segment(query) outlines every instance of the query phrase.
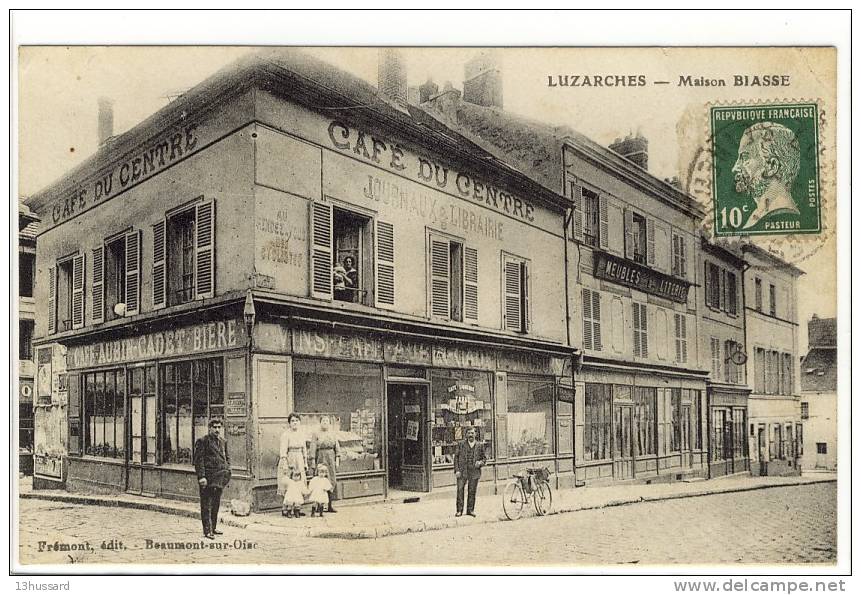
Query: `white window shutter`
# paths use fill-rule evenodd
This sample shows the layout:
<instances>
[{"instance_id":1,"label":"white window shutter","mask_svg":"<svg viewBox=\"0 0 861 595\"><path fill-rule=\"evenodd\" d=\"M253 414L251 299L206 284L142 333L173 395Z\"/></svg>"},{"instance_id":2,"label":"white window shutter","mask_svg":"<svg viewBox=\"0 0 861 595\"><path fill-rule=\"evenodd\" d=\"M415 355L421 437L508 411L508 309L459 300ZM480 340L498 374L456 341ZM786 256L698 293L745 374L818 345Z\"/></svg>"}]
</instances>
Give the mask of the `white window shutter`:
<instances>
[{"instance_id":1,"label":"white window shutter","mask_svg":"<svg viewBox=\"0 0 861 595\"><path fill-rule=\"evenodd\" d=\"M592 319L592 304L591 293L590 289L582 288L583 326L583 348L590 350L594 349L594 337Z\"/></svg>"},{"instance_id":2,"label":"white window shutter","mask_svg":"<svg viewBox=\"0 0 861 595\"><path fill-rule=\"evenodd\" d=\"M632 307L633 321L633 352L634 356L641 356L641 342L640 338L641 334L640 305L637 303L633 303Z\"/></svg>"},{"instance_id":3,"label":"white window shutter","mask_svg":"<svg viewBox=\"0 0 861 595\"><path fill-rule=\"evenodd\" d=\"M152 226L153 230L153 253L152 276L152 293L153 309L159 309L165 307L167 303L166 236L166 221L163 219Z\"/></svg>"},{"instance_id":4,"label":"white window shutter","mask_svg":"<svg viewBox=\"0 0 861 595\"><path fill-rule=\"evenodd\" d=\"M48 313L48 321L47 330L48 334L52 334L56 332L56 267L49 267L48 275L49 277Z\"/></svg>"},{"instance_id":5,"label":"white window shutter","mask_svg":"<svg viewBox=\"0 0 861 595\"><path fill-rule=\"evenodd\" d=\"M679 243L680 265L680 274L681 278L686 279L688 278L687 263L687 240L685 236L679 234L678 239Z\"/></svg>"},{"instance_id":6,"label":"white window shutter","mask_svg":"<svg viewBox=\"0 0 861 595\"><path fill-rule=\"evenodd\" d=\"M140 311L140 292L141 232L138 230L134 230L126 234L125 239L125 250L126 268L125 291L126 315L137 315Z\"/></svg>"},{"instance_id":7,"label":"white window shutter","mask_svg":"<svg viewBox=\"0 0 861 595\"><path fill-rule=\"evenodd\" d=\"M430 283L429 308L431 316L446 319L450 318L451 314L450 265L450 245L449 240L443 237L431 234L429 238L429 261Z\"/></svg>"},{"instance_id":8,"label":"white window shutter","mask_svg":"<svg viewBox=\"0 0 861 595\"><path fill-rule=\"evenodd\" d=\"M196 227L195 238L195 285L196 299L210 298L214 297L214 270L215 262L214 258L215 246L215 204L211 199L197 205L195 223Z\"/></svg>"},{"instance_id":9,"label":"white window shutter","mask_svg":"<svg viewBox=\"0 0 861 595\"><path fill-rule=\"evenodd\" d=\"M464 250L464 320L478 322L478 264L477 249L465 245Z\"/></svg>"},{"instance_id":10,"label":"white window shutter","mask_svg":"<svg viewBox=\"0 0 861 595\"><path fill-rule=\"evenodd\" d=\"M595 351L602 351L601 323L601 294L597 291L592 291L592 309L593 343Z\"/></svg>"},{"instance_id":11,"label":"white window shutter","mask_svg":"<svg viewBox=\"0 0 861 595\"><path fill-rule=\"evenodd\" d=\"M651 218L646 218L647 254L647 263L650 265L655 265L656 260L655 245L655 221Z\"/></svg>"},{"instance_id":12,"label":"white window shutter","mask_svg":"<svg viewBox=\"0 0 861 595\"><path fill-rule=\"evenodd\" d=\"M84 294L85 284L84 280L85 270L85 255L81 254L72 258L72 311L71 316L73 329L78 329L84 327Z\"/></svg>"},{"instance_id":13,"label":"white window shutter","mask_svg":"<svg viewBox=\"0 0 861 595\"><path fill-rule=\"evenodd\" d=\"M599 218L600 222L599 229L599 246L603 249L607 249L609 244L609 234L608 211L608 204L606 196L601 195L599 198Z\"/></svg>"},{"instance_id":14,"label":"white window shutter","mask_svg":"<svg viewBox=\"0 0 861 595\"><path fill-rule=\"evenodd\" d=\"M92 249L92 271L91 294L92 321L94 324L104 322L105 313L104 310L104 245Z\"/></svg>"},{"instance_id":15,"label":"white window shutter","mask_svg":"<svg viewBox=\"0 0 861 595\"><path fill-rule=\"evenodd\" d=\"M314 201L311 205L311 220L310 224L311 234L311 289L312 297L328 300L332 300L333 284L333 226L332 217L333 213L331 204L320 201Z\"/></svg>"},{"instance_id":16,"label":"white window shutter","mask_svg":"<svg viewBox=\"0 0 861 595\"><path fill-rule=\"evenodd\" d=\"M641 357L648 357L649 352L648 337L649 326L648 321L648 310L645 304L640 304L641 314L640 318L642 326L641 341Z\"/></svg>"},{"instance_id":17,"label":"white window shutter","mask_svg":"<svg viewBox=\"0 0 861 595\"><path fill-rule=\"evenodd\" d=\"M682 362L686 363L688 359L687 350L687 316L683 314L680 315L681 325L681 330L682 348L681 350Z\"/></svg>"},{"instance_id":18,"label":"white window shutter","mask_svg":"<svg viewBox=\"0 0 861 595\"><path fill-rule=\"evenodd\" d=\"M633 220L633 211L626 207L624 214L624 232L625 236L624 247L624 256L628 259L633 259L634 245L635 237L634 239Z\"/></svg>"},{"instance_id":19,"label":"white window shutter","mask_svg":"<svg viewBox=\"0 0 861 595\"><path fill-rule=\"evenodd\" d=\"M395 303L395 269L394 258L395 254L394 241L394 229L391 223L376 220L376 230L375 235L376 239L375 272L375 298L376 306L381 308L392 307Z\"/></svg>"},{"instance_id":20,"label":"white window shutter","mask_svg":"<svg viewBox=\"0 0 861 595\"><path fill-rule=\"evenodd\" d=\"M521 299L522 291L521 284L522 280L521 263L515 259L505 258L504 263L504 277L503 281L504 287L504 330L521 331L522 329L521 319L522 313L522 306Z\"/></svg>"},{"instance_id":21,"label":"white window shutter","mask_svg":"<svg viewBox=\"0 0 861 595\"><path fill-rule=\"evenodd\" d=\"M579 242L583 241L584 216L582 190L579 185L572 183L570 186L573 205L573 211L572 215L573 223L573 235L575 240Z\"/></svg>"},{"instance_id":22,"label":"white window shutter","mask_svg":"<svg viewBox=\"0 0 861 595\"><path fill-rule=\"evenodd\" d=\"M520 262L521 276L522 308L522 331L526 332L531 328L530 305L530 294L529 290L530 286L530 280L529 265L527 261Z\"/></svg>"}]
</instances>

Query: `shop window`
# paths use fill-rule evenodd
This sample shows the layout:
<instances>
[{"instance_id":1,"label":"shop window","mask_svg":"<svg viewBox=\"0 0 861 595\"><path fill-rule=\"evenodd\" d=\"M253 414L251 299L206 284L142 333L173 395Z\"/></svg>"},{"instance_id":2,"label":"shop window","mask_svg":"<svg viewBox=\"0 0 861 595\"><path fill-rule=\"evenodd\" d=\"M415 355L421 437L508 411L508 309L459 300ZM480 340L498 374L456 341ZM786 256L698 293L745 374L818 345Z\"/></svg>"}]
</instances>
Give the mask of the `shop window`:
<instances>
[{"instance_id":1,"label":"shop window","mask_svg":"<svg viewBox=\"0 0 861 595\"><path fill-rule=\"evenodd\" d=\"M492 460L494 446L492 417L491 374L484 372L460 371L432 371L431 379L433 431L432 436L432 461L435 466L453 464L457 444L465 437L466 428L474 426L478 440L483 442L486 456Z\"/></svg>"},{"instance_id":2,"label":"shop window","mask_svg":"<svg viewBox=\"0 0 861 595\"><path fill-rule=\"evenodd\" d=\"M610 450L612 393L612 385L606 384L586 383L585 387L584 400L584 416L583 439L584 459L588 461L604 460L610 458Z\"/></svg>"},{"instance_id":3,"label":"shop window","mask_svg":"<svg viewBox=\"0 0 861 595\"><path fill-rule=\"evenodd\" d=\"M365 364L297 359L293 363L294 383L294 409L302 416L302 427L310 438L321 415L328 415L332 420L339 442L341 461L338 474L359 471L381 470L382 430L382 381L379 366Z\"/></svg>"},{"instance_id":4,"label":"shop window","mask_svg":"<svg viewBox=\"0 0 861 595\"><path fill-rule=\"evenodd\" d=\"M702 403L702 393L698 390L690 390L691 400L692 405L691 412L692 422L694 426L692 430L693 448L697 450L702 450L703 446L702 423L703 420L702 415L703 410Z\"/></svg>"},{"instance_id":5,"label":"shop window","mask_svg":"<svg viewBox=\"0 0 861 595\"><path fill-rule=\"evenodd\" d=\"M755 278L755 309L759 312L763 312L763 304L762 283L762 279L758 278Z\"/></svg>"},{"instance_id":6,"label":"shop window","mask_svg":"<svg viewBox=\"0 0 861 595\"><path fill-rule=\"evenodd\" d=\"M795 434L796 438L796 457L803 456L804 452L804 448L803 423L796 423L796 430Z\"/></svg>"},{"instance_id":7,"label":"shop window","mask_svg":"<svg viewBox=\"0 0 861 595\"><path fill-rule=\"evenodd\" d=\"M19 252L19 296L31 298L33 294L35 267L35 254L24 252Z\"/></svg>"},{"instance_id":8,"label":"shop window","mask_svg":"<svg viewBox=\"0 0 861 595\"><path fill-rule=\"evenodd\" d=\"M681 388L672 388L668 390L670 397L669 403L671 420L670 447L670 452L680 452L682 445L682 421Z\"/></svg>"},{"instance_id":9,"label":"shop window","mask_svg":"<svg viewBox=\"0 0 861 595\"><path fill-rule=\"evenodd\" d=\"M510 457L523 457L553 453L553 398L552 381L517 380L509 375L507 385L508 410L506 420L508 452Z\"/></svg>"},{"instance_id":10,"label":"shop window","mask_svg":"<svg viewBox=\"0 0 861 595\"><path fill-rule=\"evenodd\" d=\"M598 247L600 244L600 229L601 225L600 216L600 202L598 194L587 189L583 188L582 193L584 220L583 218L583 235L584 243L591 246Z\"/></svg>"},{"instance_id":11,"label":"shop window","mask_svg":"<svg viewBox=\"0 0 861 595\"><path fill-rule=\"evenodd\" d=\"M83 374L84 398L83 406L84 454L103 457L123 459L125 455L125 390L125 371L121 369Z\"/></svg>"},{"instance_id":12,"label":"shop window","mask_svg":"<svg viewBox=\"0 0 861 595\"><path fill-rule=\"evenodd\" d=\"M648 330L647 311L646 304L641 304L633 301L632 305L633 309L633 354L637 357L648 357Z\"/></svg>"},{"instance_id":13,"label":"shop window","mask_svg":"<svg viewBox=\"0 0 861 595\"><path fill-rule=\"evenodd\" d=\"M725 428L727 420L727 410L714 408L712 412L713 421L712 422L712 461L720 461L725 459L725 447L724 442Z\"/></svg>"},{"instance_id":14,"label":"shop window","mask_svg":"<svg viewBox=\"0 0 861 595\"><path fill-rule=\"evenodd\" d=\"M34 322L33 320L19 320L19 360L33 360L33 344Z\"/></svg>"},{"instance_id":15,"label":"shop window","mask_svg":"<svg viewBox=\"0 0 861 595\"><path fill-rule=\"evenodd\" d=\"M203 201L168 215L165 219L153 225L153 270L152 279L153 307L158 308L185 303L198 299L214 297L214 272L215 206L213 201Z\"/></svg>"},{"instance_id":16,"label":"shop window","mask_svg":"<svg viewBox=\"0 0 861 595\"><path fill-rule=\"evenodd\" d=\"M677 363L686 363L688 358L687 353L687 315L675 313L674 316L675 342L675 357Z\"/></svg>"},{"instance_id":17,"label":"shop window","mask_svg":"<svg viewBox=\"0 0 861 595\"><path fill-rule=\"evenodd\" d=\"M133 463L153 465L157 463L156 438L156 421L157 417L156 404L156 365L128 369L129 383L129 417L130 459ZM169 430L163 427L163 432Z\"/></svg>"},{"instance_id":18,"label":"shop window","mask_svg":"<svg viewBox=\"0 0 861 595\"><path fill-rule=\"evenodd\" d=\"M637 455L656 455L657 443L657 389L648 387L635 387L633 392L634 412L634 419L637 450Z\"/></svg>"},{"instance_id":19,"label":"shop window","mask_svg":"<svg viewBox=\"0 0 861 595\"><path fill-rule=\"evenodd\" d=\"M584 349L590 349L596 351L602 351L601 324L601 307L600 292L583 288L582 293L583 319L583 345Z\"/></svg>"},{"instance_id":20,"label":"shop window","mask_svg":"<svg viewBox=\"0 0 861 595\"><path fill-rule=\"evenodd\" d=\"M672 274L677 277L682 278L687 278L687 254L685 237L682 234L672 233Z\"/></svg>"},{"instance_id":21,"label":"shop window","mask_svg":"<svg viewBox=\"0 0 861 595\"><path fill-rule=\"evenodd\" d=\"M437 233L429 233L428 239L429 253L428 261L429 281L429 311L431 316L448 320L463 321L478 321L478 258L476 249L465 245L459 240L447 237Z\"/></svg>"},{"instance_id":22,"label":"shop window","mask_svg":"<svg viewBox=\"0 0 861 595\"><path fill-rule=\"evenodd\" d=\"M793 424L789 423L783 428L782 439L782 458L789 459L794 458L795 449L793 447Z\"/></svg>"},{"instance_id":23,"label":"shop window","mask_svg":"<svg viewBox=\"0 0 861 595\"><path fill-rule=\"evenodd\" d=\"M224 412L223 366L221 358L213 358L165 364L161 365L162 386L161 411L162 441L161 445L162 461L166 463L191 464L193 460L193 448L196 440L208 434L208 423L210 418L223 418Z\"/></svg>"},{"instance_id":24,"label":"shop window","mask_svg":"<svg viewBox=\"0 0 861 595\"><path fill-rule=\"evenodd\" d=\"M528 332L530 326L529 305L530 288L529 261L503 253L502 261L503 265L503 328L510 331L521 332Z\"/></svg>"},{"instance_id":25,"label":"shop window","mask_svg":"<svg viewBox=\"0 0 861 595\"><path fill-rule=\"evenodd\" d=\"M821 455L825 455L828 454L827 443L821 442L817 442L816 444L817 454Z\"/></svg>"},{"instance_id":26,"label":"shop window","mask_svg":"<svg viewBox=\"0 0 861 595\"><path fill-rule=\"evenodd\" d=\"M733 408L733 454L734 458L738 459L746 456L745 439L745 431L746 423L745 418L746 414L744 409L740 408Z\"/></svg>"}]
</instances>

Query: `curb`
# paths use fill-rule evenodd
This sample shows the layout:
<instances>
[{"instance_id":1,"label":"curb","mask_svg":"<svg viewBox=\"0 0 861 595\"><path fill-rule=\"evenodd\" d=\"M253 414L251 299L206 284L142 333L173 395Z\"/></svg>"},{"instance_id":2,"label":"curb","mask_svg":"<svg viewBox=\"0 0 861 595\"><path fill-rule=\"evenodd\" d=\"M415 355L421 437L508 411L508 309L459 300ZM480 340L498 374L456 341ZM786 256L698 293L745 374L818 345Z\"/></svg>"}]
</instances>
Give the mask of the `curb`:
<instances>
[{"instance_id":1,"label":"curb","mask_svg":"<svg viewBox=\"0 0 861 595\"><path fill-rule=\"evenodd\" d=\"M490 516L477 519L450 518L433 521L417 521L396 525L381 525L376 527L341 529L287 528L256 521L243 521L231 516L225 515L218 520L224 525L242 529L252 529L263 532L294 536L327 539L370 539L508 521L504 516ZM786 481L778 483L698 490L690 492L649 496L639 496L612 500L596 505L571 505L558 508L548 514L553 515L623 506L647 502L654 502L732 493L737 493L767 489L831 483L837 483L837 478L823 478L798 482ZM50 493L31 493L19 494L20 499L64 502L73 504L92 505L146 510L190 518L199 519L199 513L195 510L163 504L158 502L142 502L94 496Z\"/></svg>"}]
</instances>

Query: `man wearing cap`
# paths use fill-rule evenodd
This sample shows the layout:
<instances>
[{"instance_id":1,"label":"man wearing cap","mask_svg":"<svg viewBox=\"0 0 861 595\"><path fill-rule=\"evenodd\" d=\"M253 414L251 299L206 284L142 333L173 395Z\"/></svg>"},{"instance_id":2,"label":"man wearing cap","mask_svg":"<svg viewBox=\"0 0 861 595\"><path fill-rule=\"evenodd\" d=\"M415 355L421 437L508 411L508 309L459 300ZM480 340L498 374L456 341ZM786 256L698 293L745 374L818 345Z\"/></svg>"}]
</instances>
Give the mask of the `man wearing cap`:
<instances>
[{"instance_id":1,"label":"man wearing cap","mask_svg":"<svg viewBox=\"0 0 861 595\"><path fill-rule=\"evenodd\" d=\"M208 422L209 433L196 441L193 458L199 486L201 513L204 537L212 539L223 533L217 530L217 522L222 492L231 479L230 462L225 441L220 436L223 425L221 420L213 418Z\"/></svg>"}]
</instances>

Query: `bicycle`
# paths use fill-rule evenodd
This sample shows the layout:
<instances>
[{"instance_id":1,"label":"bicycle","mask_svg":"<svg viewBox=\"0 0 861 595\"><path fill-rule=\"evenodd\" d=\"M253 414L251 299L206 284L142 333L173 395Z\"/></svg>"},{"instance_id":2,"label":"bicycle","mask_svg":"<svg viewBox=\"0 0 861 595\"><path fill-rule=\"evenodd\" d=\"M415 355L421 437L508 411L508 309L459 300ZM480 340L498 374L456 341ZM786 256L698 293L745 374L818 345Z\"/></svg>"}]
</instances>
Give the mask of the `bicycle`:
<instances>
[{"instance_id":1,"label":"bicycle","mask_svg":"<svg viewBox=\"0 0 861 595\"><path fill-rule=\"evenodd\" d=\"M549 481L552 472L546 467L544 468L527 468L521 473L515 475L513 479L506 487L503 492L503 507L506 517L510 520L515 520L521 516L524 506L531 500L538 516L543 516L549 513L552 507L552 491Z\"/></svg>"}]
</instances>

